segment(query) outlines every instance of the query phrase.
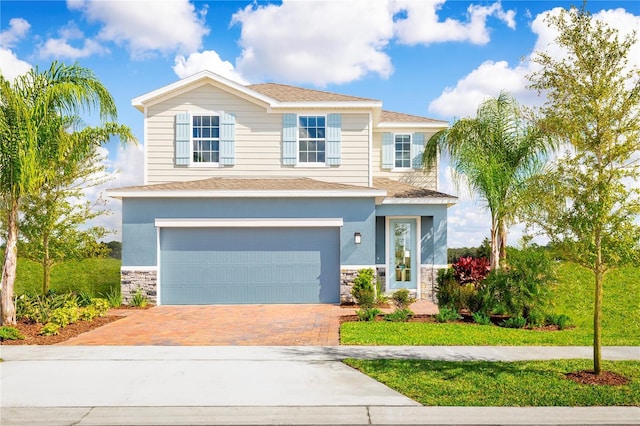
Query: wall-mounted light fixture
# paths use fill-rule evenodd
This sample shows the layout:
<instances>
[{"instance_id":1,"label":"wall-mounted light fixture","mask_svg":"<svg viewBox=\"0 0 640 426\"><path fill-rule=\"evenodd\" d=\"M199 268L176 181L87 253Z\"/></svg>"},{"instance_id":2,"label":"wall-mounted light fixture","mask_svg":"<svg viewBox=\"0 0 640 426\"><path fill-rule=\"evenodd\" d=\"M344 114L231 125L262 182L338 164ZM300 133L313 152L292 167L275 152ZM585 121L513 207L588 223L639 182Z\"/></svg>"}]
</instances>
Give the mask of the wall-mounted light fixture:
<instances>
[{"instance_id":1,"label":"wall-mounted light fixture","mask_svg":"<svg viewBox=\"0 0 640 426\"><path fill-rule=\"evenodd\" d=\"M361 244L361 241L362 237L360 232L355 232L354 235L354 243L357 244Z\"/></svg>"}]
</instances>

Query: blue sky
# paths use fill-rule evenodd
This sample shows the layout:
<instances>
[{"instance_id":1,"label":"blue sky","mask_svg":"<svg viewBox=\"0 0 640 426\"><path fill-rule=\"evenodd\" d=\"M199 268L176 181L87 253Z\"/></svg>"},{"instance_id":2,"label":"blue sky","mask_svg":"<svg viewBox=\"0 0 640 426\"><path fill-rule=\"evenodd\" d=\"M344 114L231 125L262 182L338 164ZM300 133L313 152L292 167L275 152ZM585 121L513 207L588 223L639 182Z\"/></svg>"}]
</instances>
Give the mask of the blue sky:
<instances>
[{"instance_id":1,"label":"blue sky","mask_svg":"<svg viewBox=\"0 0 640 426\"><path fill-rule=\"evenodd\" d=\"M580 2L550 1L528 1L306 0L278 2L157 0L151 1L96 1L80 0L58 1L1 0L0 7L0 71L10 79L34 66L48 67L52 60L78 63L93 70L116 99L120 122L131 127L142 144L142 116L130 103L131 99L205 68L232 79L247 83L276 82L383 100L384 109L448 120L473 115L479 102L504 90L512 92L524 104L540 104L540 98L526 90L526 75L530 70L529 56L537 49L559 54L553 47L554 35L542 18L559 6L567 8ZM489 231L489 218L472 196L463 192L461 202L449 211L449 242L452 247L479 244ZM588 2L587 9L625 34L640 27L640 0L594 1ZM142 184L142 147L122 148L115 142L109 144L105 153L110 167L120 172L110 186ZM109 202L114 214L100 220L107 228L119 229L120 204L115 199ZM445 163L441 175L441 190L456 194ZM640 43L635 45L630 60L640 67ZM510 244L516 244L523 228L517 225L509 239ZM87 194L89 198L97 196L104 187Z\"/></svg>"}]
</instances>

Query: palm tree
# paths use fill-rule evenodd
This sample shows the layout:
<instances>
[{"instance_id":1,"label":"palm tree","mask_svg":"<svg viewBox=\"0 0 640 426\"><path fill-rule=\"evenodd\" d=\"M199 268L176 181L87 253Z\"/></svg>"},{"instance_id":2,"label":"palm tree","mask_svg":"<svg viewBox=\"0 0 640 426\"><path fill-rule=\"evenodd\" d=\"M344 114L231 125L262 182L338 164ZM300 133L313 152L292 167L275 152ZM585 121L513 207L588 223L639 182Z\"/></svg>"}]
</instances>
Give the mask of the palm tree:
<instances>
[{"instance_id":1,"label":"palm tree","mask_svg":"<svg viewBox=\"0 0 640 426\"><path fill-rule=\"evenodd\" d=\"M36 194L44 183L60 168L55 166L72 155L75 150L87 148L77 144L96 142L67 137L68 125L76 120L80 112L98 108L102 120L116 117L116 107L113 99L107 90L91 71L76 64L68 66L54 61L49 69L41 72L36 68L10 82L0 75L0 196L3 200L7 211L5 224L6 242L1 282L2 292L1 296L2 324L12 325L16 323L13 290L16 273L19 208L21 199L26 196Z\"/></svg>"},{"instance_id":2,"label":"palm tree","mask_svg":"<svg viewBox=\"0 0 640 426\"><path fill-rule=\"evenodd\" d=\"M483 102L479 107L475 118L467 118L458 120L449 128L439 132L430 138L426 145L423 157L423 164L428 170L434 166L439 150L449 154L455 182L459 184L465 182L473 192L479 196L491 213L491 250L490 263L492 269L498 269L506 258L506 243L508 226L514 221L521 193L527 180L541 169L548 151L552 148L551 141L523 118L519 105L511 95L502 91L497 98L491 98Z\"/></svg>"}]
</instances>

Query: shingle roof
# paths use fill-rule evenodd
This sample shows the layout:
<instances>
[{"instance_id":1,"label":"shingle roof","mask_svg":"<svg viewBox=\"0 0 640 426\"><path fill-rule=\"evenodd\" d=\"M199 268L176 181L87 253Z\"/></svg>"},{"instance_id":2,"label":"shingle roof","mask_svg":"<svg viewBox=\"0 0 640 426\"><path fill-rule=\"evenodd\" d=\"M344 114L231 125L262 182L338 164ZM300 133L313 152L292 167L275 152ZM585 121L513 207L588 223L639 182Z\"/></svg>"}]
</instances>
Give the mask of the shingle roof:
<instances>
[{"instance_id":1,"label":"shingle roof","mask_svg":"<svg viewBox=\"0 0 640 426\"><path fill-rule=\"evenodd\" d=\"M255 91L281 102L299 102L303 101L316 102L325 102L342 101L351 102L355 101L360 102L378 102L378 100L367 98L358 97L328 92L274 83L265 83L263 84L256 84L245 86Z\"/></svg>"},{"instance_id":2,"label":"shingle roof","mask_svg":"<svg viewBox=\"0 0 640 426\"><path fill-rule=\"evenodd\" d=\"M383 110L381 113L379 121L382 122L403 122L438 123L442 123L446 124L445 121L424 117L413 115L395 112Z\"/></svg>"},{"instance_id":3,"label":"shingle roof","mask_svg":"<svg viewBox=\"0 0 640 426\"><path fill-rule=\"evenodd\" d=\"M373 186L378 189L387 190L387 197L394 198L444 198L457 199L457 197L447 194L423 188L417 187L401 182L386 178L373 178Z\"/></svg>"},{"instance_id":4,"label":"shingle roof","mask_svg":"<svg viewBox=\"0 0 640 426\"><path fill-rule=\"evenodd\" d=\"M370 190L370 188L360 186L326 182L316 180L308 178L237 178L216 177L194 181L176 182L126 187L113 189L112 191L124 192L145 191L355 191Z\"/></svg>"}]
</instances>

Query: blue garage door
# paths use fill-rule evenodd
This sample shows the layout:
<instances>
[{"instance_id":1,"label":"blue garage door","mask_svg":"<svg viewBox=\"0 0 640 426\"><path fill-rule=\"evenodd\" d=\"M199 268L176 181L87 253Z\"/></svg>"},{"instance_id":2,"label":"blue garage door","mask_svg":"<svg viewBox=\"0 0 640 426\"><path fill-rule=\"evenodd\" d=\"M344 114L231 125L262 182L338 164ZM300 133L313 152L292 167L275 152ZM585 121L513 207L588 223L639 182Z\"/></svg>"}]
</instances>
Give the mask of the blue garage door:
<instances>
[{"instance_id":1,"label":"blue garage door","mask_svg":"<svg viewBox=\"0 0 640 426\"><path fill-rule=\"evenodd\" d=\"M160 295L162 304L221 304L296 303L339 303L339 228L162 228L160 232Z\"/></svg>"}]
</instances>

